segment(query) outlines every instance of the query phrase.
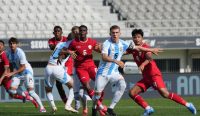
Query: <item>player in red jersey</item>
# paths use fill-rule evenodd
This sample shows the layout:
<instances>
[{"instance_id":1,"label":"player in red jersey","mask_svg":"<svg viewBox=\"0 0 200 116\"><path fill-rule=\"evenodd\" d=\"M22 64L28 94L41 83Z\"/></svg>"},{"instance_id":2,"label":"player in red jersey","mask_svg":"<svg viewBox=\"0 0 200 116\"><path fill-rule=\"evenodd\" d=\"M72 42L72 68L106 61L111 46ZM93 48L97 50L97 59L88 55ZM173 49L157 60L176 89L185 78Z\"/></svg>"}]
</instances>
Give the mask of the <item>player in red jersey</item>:
<instances>
[{"instance_id":1,"label":"player in red jersey","mask_svg":"<svg viewBox=\"0 0 200 116\"><path fill-rule=\"evenodd\" d=\"M139 94L142 92L144 92L150 87L152 87L158 91L162 97L172 100L182 105L187 107L193 114L196 114L197 113L196 109L192 103L189 103L187 102L181 97L175 93L172 93L168 91L162 78L162 75L154 60L152 59L151 54L152 56L151 52L139 52L135 50L127 50L128 53L133 55L134 60L138 66L142 73L143 78L135 84L133 88L129 91L129 96L139 105L143 108L145 109L144 115L149 115L153 113L154 111L155 110L151 107L149 105ZM143 43L143 31L140 29L134 29L132 32L132 37L135 44L135 45L144 47L149 48L149 47L147 44Z\"/></svg>"},{"instance_id":2,"label":"player in red jersey","mask_svg":"<svg viewBox=\"0 0 200 116\"><path fill-rule=\"evenodd\" d=\"M11 85L12 80L11 79L11 78L6 76L6 74L10 72L9 65L9 61L6 55L6 52L4 50L5 46L4 45L4 41L0 40L0 85L3 85L7 92L9 93L9 91L8 91ZM30 96L29 96L27 92L24 93L26 93L26 97L24 97L20 95L17 94L15 95L8 94L12 97L16 99L20 99L23 100L24 103L27 99L28 100L33 101L31 102L35 105L36 109L38 106L37 102Z\"/></svg>"},{"instance_id":3,"label":"player in red jersey","mask_svg":"<svg viewBox=\"0 0 200 116\"><path fill-rule=\"evenodd\" d=\"M63 42L67 41L67 37L63 36L62 35L62 28L59 26L55 26L54 29L54 33L53 31L54 37L48 40L48 43L51 50L55 50L54 49L59 42ZM58 90L60 96L63 102L66 103L67 101L67 97L63 88L62 84L58 81L56 81L56 86ZM67 73L70 75L72 75L72 68L74 68L70 66L73 64L72 58L69 58L72 60L68 60L65 64L66 67L70 67L65 69L67 69Z\"/></svg>"},{"instance_id":4,"label":"player in red jersey","mask_svg":"<svg viewBox=\"0 0 200 116\"><path fill-rule=\"evenodd\" d=\"M79 38L77 38L71 42L70 46L69 44L69 49L68 51L70 54L74 59L76 73L79 79L86 90L88 94L90 97L91 99L94 95L94 91L91 87L90 84L90 80L92 80L94 81L95 79L97 68L93 60L92 52L95 51L100 52L99 47L100 44L97 43L96 40L91 39L93 38L88 38L87 36L87 32L88 30L86 26L85 25L81 25L79 28ZM85 108L83 105L83 114L87 114L88 112L86 105ZM100 109L104 109L104 107L99 101L98 105L99 104Z\"/></svg>"}]
</instances>

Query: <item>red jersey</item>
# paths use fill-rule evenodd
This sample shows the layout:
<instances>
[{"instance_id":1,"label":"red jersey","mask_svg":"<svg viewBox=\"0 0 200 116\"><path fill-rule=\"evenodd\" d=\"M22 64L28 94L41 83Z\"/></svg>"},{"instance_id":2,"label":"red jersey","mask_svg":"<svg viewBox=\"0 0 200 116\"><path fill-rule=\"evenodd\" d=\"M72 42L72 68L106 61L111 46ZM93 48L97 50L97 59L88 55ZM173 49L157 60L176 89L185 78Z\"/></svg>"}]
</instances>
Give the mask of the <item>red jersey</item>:
<instances>
[{"instance_id":1,"label":"red jersey","mask_svg":"<svg viewBox=\"0 0 200 116\"><path fill-rule=\"evenodd\" d=\"M92 38L86 38L88 39L84 42L79 40L80 39L75 39L70 43L69 48L70 50L75 51L76 51L77 56L75 60L74 59L76 69L78 67L84 67L93 66L95 65L93 59L92 53L97 43L96 40L90 39Z\"/></svg>"},{"instance_id":2,"label":"red jersey","mask_svg":"<svg viewBox=\"0 0 200 116\"><path fill-rule=\"evenodd\" d=\"M56 46L59 42L63 42L67 41L67 37L63 36L62 35L62 39L59 41L56 40L55 37L52 38L48 40L48 44L51 45L55 45Z\"/></svg>"},{"instance_id":3,"label":"red jersey","mask_svg":"<svg viewBox=\"0 0 200 116\"><path fill-rule=\"evenodd\" d=\"M157 75L161 75L161 73L154 60L153 60L150 62L145 66L143 71L142 74L144 78L147 77L152 76L150 77ZM148 52L140 52L136 50L128 50L128 53L132 54L134 60L138 66L138 67L146 60L146 56L144 55ZM147 44L143 44L142 47L149 48L150 48Z\"/></svg>"},{"instance_id":4,"label":"red jersey","mask_svg":"<svg viewBox=\"0 0 200 116\"><path fill-rule=\"evenodd\" d=\"M4 66L9 66L9 61L6 55L5 51L3 51L0 55L0 78L4 72L5 71Z\"/></svg>"}]
</instances>

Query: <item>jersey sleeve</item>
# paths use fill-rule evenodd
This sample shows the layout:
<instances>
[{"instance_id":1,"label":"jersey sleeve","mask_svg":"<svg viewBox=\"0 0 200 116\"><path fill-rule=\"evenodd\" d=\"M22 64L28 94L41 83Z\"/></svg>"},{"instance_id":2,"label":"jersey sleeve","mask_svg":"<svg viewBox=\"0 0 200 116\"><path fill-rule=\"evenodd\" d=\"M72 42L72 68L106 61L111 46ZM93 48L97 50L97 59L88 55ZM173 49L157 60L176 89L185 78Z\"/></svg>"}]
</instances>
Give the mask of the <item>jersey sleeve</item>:
<instances>
[{"instance_id":1,"label":"jersey sleeve","mask_svg":"<svg viewBox=\"0 0 200 116\"><path fill-rule=\"evenodd\" d=\"M102 54L108 54L108 50L110 46L108 41L105 41L102 46L102 52L101 50Z\"/></svg>"},{"instance_id":2,"label":"jersey sleeve","mask_svg":"<svg viewBox=\"0 0 200 116\"><path fill-rule=\"evenodd\" d=\"M51 38L50 40L49 38L48 43L49 45L53 45L54 44Z\"/></svg>"},{"instance_id":3,"label":"jersey sleeve","mask_svg":"<svg viewBox=\"0 0 200 116\"><path fill-rule=\"evenodd\" d=\"M20 60L20 64L26 64L27 62L26 57L24 51L20 50L19 55Z\"/></svg>"}]
</instances>

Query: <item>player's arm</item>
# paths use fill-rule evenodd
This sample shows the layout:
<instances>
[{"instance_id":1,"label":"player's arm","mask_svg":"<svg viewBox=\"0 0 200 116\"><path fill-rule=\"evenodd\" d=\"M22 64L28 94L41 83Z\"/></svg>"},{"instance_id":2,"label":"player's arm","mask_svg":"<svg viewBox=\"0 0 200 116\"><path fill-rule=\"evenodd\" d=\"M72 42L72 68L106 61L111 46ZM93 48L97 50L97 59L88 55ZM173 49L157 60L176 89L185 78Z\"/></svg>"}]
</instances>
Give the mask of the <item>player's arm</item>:
<instances>
[{"instance_id":1,"label":"player's arm","mask_svg":"<svg viewBox=\"0 0 200 116\"><path fill-rule=\"evenodd\" d=\"M56 46L56 44L55 46L51 39L49 39L48 42L50 50L54 50Z\"/></svg>"},{"instance_id":2,"label":"player's arm","mask_svg":"<svg viewBox=\"0 0 200 116\"><path fill-rule=\"evenodd\" d=\"M113 59L106 54L104 52L102 55L102 60L106 62L113 62L117 64L122 68L124 68L124 62L116 60L117 59Z\"/></svg>"},{"instance_id":3,"label":"player's arm","mask_svg":"<svg viewBox=\"0 0 200 116\"><path fill-rule=\"evenodd\" d=\"M163 49L159 48L147 48L140 46L135 46L135 48L134 49L138 51L151 52L156 55L158 55L159 52L163 52Z\"/></svg>"},{"instance_id":4,"label":"player's arm","mask_svg":"<svg viewBox=\"0 0 200 116\"><path fill-rule=\"evenodd\" d=\"M6 76L10 77L14 75L24 71L25 69L25 64L20 64L20 66L18 70L14 70L14 71L7 74Z\"/></svg>"},{"instance_id":5,"label":"player's arm","mask_svg":"<svg viewBox=\"0 0 200 116\"><path fill-rule=\"evenodd\" d=\"M102 44L101 43L97 43L94 48L94 52L95 51L99 53L101 53L102 49Z\"/></svg>"},{"instance_id":6,"label":"player's arm","mask_svg":"<svg viewBox=\"0 0 200 116\"><path fill-rule=\"evenodd\" d=\"M143 68L150 63L152 59L152 55L151 52L147 52L145 55L146 59L139 67L139 69L141 72L145 69Z\"/></svg>"},{"instance_id":7,"label":"player's arm","mask_svg":"<svg viewBox=\"0 0 200 116\"><path fill-rule=\"evenodd\" d=\"M72 49L66 47L62 48L62 49L60 53L60 55L66 54L65 55L69 54L73 59L76 59L77 55L75 52L76 51L71 50Z\"/></svg>"},{"instance_id":8,"label":"player's arm","mask_svg":"<svg viewBox=\"0 0 200 116\"><path fill-rule=\"evenodd\" d=\"M7 77L6 76L9 72L9 65L5 65L4 67L4 71L1 77L0 78L0 85L1 85L3 80L5 80L3 79Z\"/></svg>"}]
</instances>

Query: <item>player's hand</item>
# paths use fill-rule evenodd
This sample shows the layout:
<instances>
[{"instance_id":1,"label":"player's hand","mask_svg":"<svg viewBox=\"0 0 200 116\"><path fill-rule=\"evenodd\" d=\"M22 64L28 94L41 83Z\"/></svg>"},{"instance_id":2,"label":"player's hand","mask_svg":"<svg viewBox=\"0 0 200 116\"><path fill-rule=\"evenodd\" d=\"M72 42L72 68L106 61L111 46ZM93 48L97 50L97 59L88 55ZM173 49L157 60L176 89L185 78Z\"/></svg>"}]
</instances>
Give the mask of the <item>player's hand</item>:
<instances>
[{"instance_id":1,"label":"player's hand","mask_svg":"<svg viewBox=\"0 0 200 116\"><path fill-rule=\"evenodd\" d=\"M124 68L124 62L122 61L115 61L115 63L119 65L120 68Z\"/></svg>"},{"instance_id":2,"label":"player's hand","mask_svg":"<svg viewBox=\"0 0 200 116\"><path fill-rule=\"evenodd\" d=\"M4 76L10 77L14 75L16 73L12 72L9 72L11 73L8 73Z\"/></svg>"},{"instance_id":3,"label":"player's hand","mask_svg":"<svg viewBox=\"0 0 200 116\"><path fill-rule=\"evenodd\" d=\"M152 53L156 55L158 55L158 53L163 52L163 49L159 48L152 48Z\"/></svg>"},{"instance_id":4,"label":"player's hand","mask_svg":"<svg viewBox=\"0 0 200 116\"><path fill-rule=\"evenodd\" d=\"M75 52L76 51L68 51L69 55L70 54L73 59L76 59L77 55Z\"/></svg>"},{"instance_id":5,"label":"player's hand","mask_svg":"<svg viewBox=\"0 0 200 116\"><path fill-rule=\"evenodd\" d=\"M96 50L94 51L101 52L102 48L102 44L101 43L97 43L99 44L96 44L94 48Z\"/></svg>"}]
</instances>

